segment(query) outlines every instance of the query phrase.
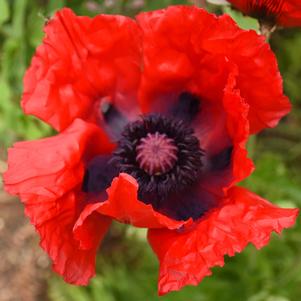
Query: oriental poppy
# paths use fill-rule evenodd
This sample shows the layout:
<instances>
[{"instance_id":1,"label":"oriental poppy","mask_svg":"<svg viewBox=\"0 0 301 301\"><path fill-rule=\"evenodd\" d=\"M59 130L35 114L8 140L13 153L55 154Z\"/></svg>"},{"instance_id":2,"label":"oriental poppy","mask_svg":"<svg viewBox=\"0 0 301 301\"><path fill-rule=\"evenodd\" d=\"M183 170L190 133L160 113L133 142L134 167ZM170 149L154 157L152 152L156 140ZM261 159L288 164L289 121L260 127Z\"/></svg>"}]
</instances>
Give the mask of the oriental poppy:
<instances>
[{"instance_id":1,"label":"oriental poppy","mask_svg":"<svg viewBox=\"0 0 301 301\"><path fill-rule=\"evenodd\" d=\"M240 10L247 15L251 16L260 20L261 23L271 25L269 26L279 25L284 27L288 27L301 26L301 2L298 0L228 0L235 7Z\"/></svg>"},{"instance_id":2,"label":"oriental poppy","mask_svg":"<svg viewBox=\"0 0 301 301\"><path fill-rule=\"evenodd\" d=\"M277 232L294 225L298 210L278 208L243 188L239 188L234 185L251 174L253 165L246 152L245 143L250 133L255 133L267 127L273 127L290 109L290 105L282 90L282 84L275 57L263 38L252 31L243 31L227 16L217 17L195 7L175 6L162 10L140 14L136 20L121 16L99 15L94 18L78 17L69 9L60 10L45 26L46 36L38 49L25 76L22 104L25 113L35 115L51 125L59 132L56 136L35 141L17 143L9 151L8 170L4 176L5 187L8 192L19 196L25 206L25 211L41 236L41 244L53 261L53 269L71 283L85 285L94 274L96 250L113 220L149 229L149 241L160 261L159 293L163 294L190 284L196 284L209 273L212 266L223 264L223 255L241 251L250 241L259 248L267 243L273 230Z\"/></svg>"}]
</instances>

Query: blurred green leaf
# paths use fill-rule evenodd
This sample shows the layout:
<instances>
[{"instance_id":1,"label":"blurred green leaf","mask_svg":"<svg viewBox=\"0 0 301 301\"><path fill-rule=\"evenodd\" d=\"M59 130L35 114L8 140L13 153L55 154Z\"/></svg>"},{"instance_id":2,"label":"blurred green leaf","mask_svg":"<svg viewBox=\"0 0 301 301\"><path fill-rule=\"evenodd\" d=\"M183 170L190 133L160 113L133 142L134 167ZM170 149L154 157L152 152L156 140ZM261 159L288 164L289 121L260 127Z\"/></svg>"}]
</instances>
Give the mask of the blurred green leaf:
<instances>
[{"instance_id":1,"label":"blurred green leaf","mask_svg":"<svg viewBox=\"0 0 301 301\"><path fill-rule=\"evenodd\" d=\"M253 18L247 17L242 15L240 12L233 9L229 6L225 6L224 9L224 11L225 13L230 15L241 28L247 30L251 29L257 31L258 33L259 29L259 24L257 20Z\"/></svg>"},{"instance_id":2,"label":"blurred green leaf","mask_svg":"<svg viewBox=\"0 0 301 301\"><path fill-rule=\"evenodd\" d=\"M6 0L0 0L0 26L9 19L9 8L8 1Z\"/></svg>"},{"instance_id":3,"label":"blurred green leaf","mask_svg":"<svg viewBox=\"0 0 301 301\"><path fill-rule=\"evenodd\" d=\"M187 1L179 0L163 0L159 1L147 0L145 2L145 9L148 10L153 10L158 9L169 6L170 5L187 4Z\"/></svg>"},{"instance_id":4,"label":"blurred green leaf","mask_svg":"<svg viewBox=\"0 0 301 301\"><path fill-rule=\"evenodd\" d=\"M65 0L51 0L53 1L48 1L47 10L49 13L49 15L51 15L56 11L62 8L67 4ZM72 2L74 2L73 0Z\"/></svg>"}]
</instances>

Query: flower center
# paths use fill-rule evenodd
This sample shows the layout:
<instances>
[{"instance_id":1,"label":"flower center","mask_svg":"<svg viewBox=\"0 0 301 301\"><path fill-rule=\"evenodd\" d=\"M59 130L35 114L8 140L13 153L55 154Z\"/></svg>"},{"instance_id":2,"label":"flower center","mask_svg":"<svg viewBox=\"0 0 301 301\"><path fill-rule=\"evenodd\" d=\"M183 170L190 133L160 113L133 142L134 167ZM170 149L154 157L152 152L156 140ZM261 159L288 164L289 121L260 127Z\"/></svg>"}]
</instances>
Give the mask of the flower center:
<instances>
[{"instance_id":1,"label":"flower center","mask_svg":"<svg viewBox=\"0 0 301 301\"><path fill-rule=\"evenodd\" d=\"M147 172L150 175L158 175L163 174L171 170L174 166L178 158L177 157L178 148L175 144L174 140L167 137L166 134L162 134L155 132L154 134L148 133L146 137L141 139L136 149L137 154L136 159L139 164L140 168Z\"/></svg>"},{"instance_id":2,"label":"flower center","mask_svg":"<svg viewBox=\"0 0 301 301\"><path fill-rule=\"evenodd\" d=\"M139 182L139 197L145 202L150 202L154 200L163 200L171 193L177 192L185 189L195 183L199 177L203 166L202 159L204 153L200 146L199 140L194 134L194 130L185 123L180 120L159 115L148 115L137 121L130 123L124 130L121 138L118 143L118 147L114 154L114 160L119 167L120 172L124 172L133 176Z\"/></svg>"}]
</instances>

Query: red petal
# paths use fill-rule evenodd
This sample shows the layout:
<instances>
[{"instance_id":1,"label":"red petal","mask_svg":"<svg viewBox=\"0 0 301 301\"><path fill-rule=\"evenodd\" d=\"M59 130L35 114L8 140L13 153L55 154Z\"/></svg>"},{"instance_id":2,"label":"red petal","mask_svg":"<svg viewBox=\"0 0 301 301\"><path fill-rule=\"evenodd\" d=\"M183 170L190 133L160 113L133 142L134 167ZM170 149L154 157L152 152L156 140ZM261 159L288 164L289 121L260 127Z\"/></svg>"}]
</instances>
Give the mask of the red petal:
<instances>
[{"instance_id":1,"label":"red petal","mask_svg":"<svg viewBox=\"0 0 301 301\"><path fill-rule=\"evenodd\" d=\"M22 195L22 200L25 204L25 212L35 226L41 238L40 245L49 255L53 262L53 270L63 276L65 281L73 284L82 285L87 285L91 277L95 276L95 262L97 250L110 225L110 219L99 215L97 217L93 215L73 236L73 226L75 223L77 215L77 207L79 200L79 196L75 193L70 192L59 199L49 199L42 197Z\"/></svg>"},{"instance_id":2,"label":"red petal","mask_svg":"<svg viewBox=\"0 0 301 301\"><path fill-rule=\"evenodd\" d=\"M143 110L146 111L155 104L171 101L182 91L190 91L200 96L202 103L210 100L214 102L219 101L227 81L229 70L228 65L236 65L238 70L237 87L240 91L241 95L250 106L249 116L251 132L255 133L266 127L274 127L282 117L290 111L290 105L288 99L283 95L282 81L275 56L262 36L257 35L255 31L245 31L240 29L229 16L217 17L195 7L181 6L174 6L167 9L148 13L144 13L138 16L138 21L144 33L144 70L140 93ZM163 59L171 53L168 60ZM178 68L184 68L184 74Z\"/></svg>"},{"instance_id":3,"label":"red petal","mask_svg":"<svg viewBox=\"0 0 301 301\"><path fill-rule=\"evenodd\" d=\"M26 114L32 114L51 124L56 130L62 130L72 123L74 119L79 117L85 119L93 120L100 118L98 106L103 98L108 98L119 106L121 112L132 113L137 111L135 92L139 81L140 73L140 37L138 28L134 21L128 18L120 16L110 16L100 15L94 18L78 17L69 9L62 9L47 24L45 28L46 35L42 45L38 48L24 79L24 93L22 101L22 106Z\"/></svg>"},{"instance_id":4,"label":"red petal","mask_svg":"<svg viewBox=\"0 0 301 301\"><path fill-rule=\"evenodd\" d=\"M111 219L96 212L97 207L98 208L99 204L88 204L84 209L76 222L73 230L75 239L77 239L80 243L80 248L84 250L88 250L94 248L99 245L111 223Z\"/></svg>"},{"instance_id":5,"label":"red petal","mask_svg":"<svg viewBox=\"0 0 301 301\"><path fill-rule=\"evenodd\" d=\"M283 85L276 58L269 45L265 42L265 38L259 35L254 31L244 31L238 28L235 22L229 16L225 15L219 18L219 25L207 32L207 37L204 38L201 48L212 53L226 56L229 61L236 65L238 69L237 82L236 88L240 90L240 94L249 105L249 115L250 129L251 133L255 133L266 127L274 127L278 124L279 120L289 112L291 108L288 98L283 93ZM223 36L219 35L223 31ZM265 89L268 85L269 89Z\"/></svg>"},{"instance_id":6,"label":"red petal","mask_svg":"<svg viewBox=\"0 0 301 301\"><path fill-rule=\"evenodd\" d=\"M232 4L241 11L245 14L251 13L250 12L249 10L250 4L252 4L253 0L226 0Z\"/></svg>"},{"instance_id":7,"label":"red petal","mask_svg":"<svg viewBox=\"0 0 301 301\"><path fill-rule=\"evenodd\" d=\"M284 0L283 10L282 8L281 14L279 14L278 20L277 20L279 24L285 27L288 27L301 26L301 2L298 0L286 0L285 2Z\"/></svg>"},{"instance_id":8,"label":"red petal","mask_svg":"<svg viewBox=\"0 0 301 301\"><path fill-rule=\"evenodd\" d=\"M250 175L254 169L253 162L249 159L247 157L246 143L249 136L249 130L250 132L248 116L250 107L241 97L239 89L235 89L236 85L236 75L234 71L229 77L228 82L224 91L224 96L223 100L224 108L226 112L227 120L226 119L227 130L231 138L233 144L232 165L233 180L232 184L235 184L241 181Z\"/></svg>"},{"instance_id":9,"label":"red petal","mask_svg":"<svg viewBox=\"0 0 301 301\"><path fill-rule=\"evenodd\" d=\"M32 194L43 195L49 197L60 197L65 193L72 189L82 182L84 170L84 163L95 155L103 153L109 153L113 148L100 128L82 121L78 119L64 132L56 136L35 141L18 142L8 152L8 171L4 174L5 189L12 194ZM90 147L92 142L94 148Z\"/></svg>"},{"instance_id":10,"label":"red petal","mask_svg":"<svg viewBox=\"0 0 301 301\"><path fill-rule=\"evenodd\" d=\"M224 58L215 57L210 54L203 52L197 52L192 44L193 39L197 36L201 41L204 28L214 25L215 21L210 14L206 13L199 9L190 7L172 6L165 10L161 10L145 13L138 15L137 20L143 31L144 61L144 70L140 90L140 97L142 108L145 112L166 106L169 103L183 91L189 91L201 96L201 99L205 101L221 97L227 75L227 71Z\"/></svg>"},{"instance_id":11,"label":"red petal","mask_svg":"<svg viewBox=\"0 0 301 301\"><path fill-rule=\"evenodd\" d=\"M165 230L149 230L149 241L160 262L159 287L159 294L163 295L171 291L178 290L187 285L196 285L206 276L211 275L210 269L215 266L224 266L224 255L234 256L235 252L240 252L245 248L248 243L252 243L259 249L269 242L272 230L279 233L285 228L291 227L295 222L299 209L283 209L276 206L243 188L233 187L229 193L229 198L222 207L215 209L211 211L201 219L191 231L182 233L177 231Z\"/></svg>"},{"instance_id":12,"label":"red petal","mask_svg":"<svg viewBox=\"0 0 301 301\"><path fill-rule=\"evenodd\" d=\"M206 117L203 113L199 116L200 130L200 140L203 148L206 152L206 157L209 153L209 168L205 172L200 185L206 190L216 195L223 196L225 191L250 175L254 169L253 162L247 157L246 142L249 136L249 122L248 118L249 106L240 96L240 92L236 87L236 81L237 71L235 67L230 74L224 91L222 107L224 112L222 118ZM210 158L211 153L216 154L228 148L233 147L229 166L219 169L214 169L214 164ZM204 132L204 128L209 126L208 130ZM203 106L202 111L205 110Z\"/></svg>"},{"instance_id":13,"label":"red petal","mask_svg":"<svg viewBox=\"0 0 301 301\"><path fill-rule=\"evenodd\" d=\"M111 217L121 222L131 224L137 227L154 228L160 228L177 229L186 224L192 223L191 219L184 221L177 221L155 211L151 205L142 202L137 199L138 187L138 182L128 174L122 173L112 181L111 187L107 189L108 200L93 207L100 213Z\"/></svg>"},{"instance_id":14,"label":"red petal","mask_svg":"<svg viewBox=\"0 0 301 301\"><path fill-rule=\"evenodd\" d=\"M227 0L232 4L238 9L244 13L252 16L257 13L262 7L262 13L266 13L269 16L274 16L275 20L276 20L277 24L282 26L287 27L301 26L301 4L299 0L283 0L279 1L259 0L261 1L255 0Z\"/></svg>"},{"instance_id":15,"label":"red petal","mask_svg":"<svg viewBox=\"0 0 301 301\"><path fill-rule=\"evenodd\" d=\"M8 192L19 196L25 206L25 211L41 236L41 246L49 255L53 261L54 270L63 275L66 281L78 284L86 284L94 274L96 249L108 227L107 217L99 221L92 221L98 231L90 233L94 241L89 245L90 249L81 250L78 242L73 238L73 228L78 216L83 196L80 189L84 172L84 162L100 152L109 152L112 148L99 128L77 119L67 130L57 136L36 141L22 142L16 143L14 147L8 151L8 170L4 175L5 188ZM93 148L88 147L93 140ZM82 230L87 232L92 227L88 226L88 229Z\"/></svg>"}]
</instances>

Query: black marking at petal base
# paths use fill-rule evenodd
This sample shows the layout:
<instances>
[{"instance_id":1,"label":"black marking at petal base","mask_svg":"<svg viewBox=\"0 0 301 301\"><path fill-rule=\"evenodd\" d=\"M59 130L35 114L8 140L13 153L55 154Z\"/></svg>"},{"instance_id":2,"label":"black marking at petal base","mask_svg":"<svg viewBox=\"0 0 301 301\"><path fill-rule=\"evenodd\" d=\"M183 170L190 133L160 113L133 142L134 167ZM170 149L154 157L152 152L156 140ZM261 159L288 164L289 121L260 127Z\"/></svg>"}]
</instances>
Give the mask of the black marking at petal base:
<instances>
[{"instance_id":1,"label":"black marking at petal base","mask_svg":"<svg viewBox=\"0 0 301 301\"><path fill-rule=\"evenodd\" d=\"M110 135L116 141L120 138L121 134L128 122L127 118L117 109L115 105L114 106L111 102L104 100L103 100L100 108L108 131Z\"/></svg>"},{"instance_id":2,"label":"black marking at petal base","mask_svg":"<svg viewBox=\"0 0 301 301\"><path fill-rule=\"evenodd\" d=\"M172 110L171 115L175 118L179 119L187 123L188 123L192 122L198 113L200 109L200 99L195 95L188 92L182 92L179 96L177 101Z\"/></svg>"},{"instance_id":3,"label":"black marking at petal base","mask_svg":"<svg viewBox=\"0 0 301 301\"><path fill-rule=\"evenodd\" d=\"M109 187L114 177L118 175L119 170L115 164L111 162L112 156L110 155L101 155L94 158L88 165L85 172L83 181L82 186L82 191L92 193L99 193L103 191Z\"/></svg>"},{"instance_id":4,"label":"black marking at petal base","mask_svg":"<svg viewBox=\"0 0 301 301\"><path fill-rule=\"evenodd\" d=\"M197 184L196 186L190 187L180 194L175 193L170 196L166 202L158 204L157 210L161 211L174 219L179 220L186 220L190 218L194 220L198 219L205 213L216 205L216 200L215 195L205 190L200 189Z\"/></svg>"},{"instance_id":5,"label":"black marking at petal base","mask_svg":"<svg viewBox=\"0 0 301 301\"><path fill-rule=\"evenodd\" d=\"M232 153L233 151L233 146L226 148L213 157L211 159L211 170L216 171L223 170L229 166L231 162Z\"/></svg>"}]
</instances>

